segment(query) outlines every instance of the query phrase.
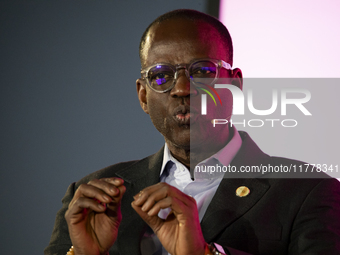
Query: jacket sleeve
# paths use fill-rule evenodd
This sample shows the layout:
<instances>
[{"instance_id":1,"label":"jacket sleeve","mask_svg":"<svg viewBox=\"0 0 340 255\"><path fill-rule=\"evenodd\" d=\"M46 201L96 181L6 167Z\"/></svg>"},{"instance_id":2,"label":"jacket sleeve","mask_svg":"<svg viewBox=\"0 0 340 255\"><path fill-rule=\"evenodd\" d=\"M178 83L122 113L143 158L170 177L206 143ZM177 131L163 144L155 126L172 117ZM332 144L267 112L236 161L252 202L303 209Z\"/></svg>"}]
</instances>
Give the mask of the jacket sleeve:
<instances>
[{"instance_id":1,"label":"jacket sleeve","mask_svg":"<svg viewBox=\"0 0 340 255\"><path fill-rule=\"evenodd\" d=\"M65 255L70 248L72 244L69 236L68 227L64 216L69 204L73 197L75 192L75 183L72 183L68 188L65 195L62 200L63 205L61 209L57 213L53 231L52 234L49 245L45 248L44 253L46 255Z\"/></svg>"},{"instance_id":2,"label":"jacket sleeve","mask_svg":"<svg viewBox=\"0 0 340 255\"><path fill-rule=\"evenodd\" d=\"M340 254L340 185L337 179L324 179L312 189L301 206L293 225L289 248L289 254Z\"/></svg>"},{"instance_id":3,"label":"jacket sleeve","mask_svg":"<svg viewBox=\"0 0 340 255\"><path fill-rule=\"evenodd\" d=\"M327 254L340 255L340 184L338 180L328 178L320 181L306 196L302 204L295 204L294 199L291 200L291 206L299 206L298 212L291 226L285 226L287 227L291 227L290 238L288 242L287 252L273 250L271 254L304 255L322 255ZM244 247L244 251L240 251L229 247L223 247L227 254L232 255L250 255L250 253L246 253L248 247Z\"/></svg>"}]
</instances>

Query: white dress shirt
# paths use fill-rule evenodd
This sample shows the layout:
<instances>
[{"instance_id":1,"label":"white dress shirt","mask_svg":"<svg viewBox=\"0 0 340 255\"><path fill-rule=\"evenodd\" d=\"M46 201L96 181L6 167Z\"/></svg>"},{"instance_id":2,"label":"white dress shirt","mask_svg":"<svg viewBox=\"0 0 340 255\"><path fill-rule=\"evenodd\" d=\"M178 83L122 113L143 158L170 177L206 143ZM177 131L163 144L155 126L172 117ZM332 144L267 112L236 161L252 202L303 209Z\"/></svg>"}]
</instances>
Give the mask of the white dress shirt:
<instances>
[{"instance_id":1,"label":"white dress shirt","mask_svg":"<svg viewBox=\"0 0 340 255\"><path fill-rule=\"evenodd\" d=\"M165 144L164 149L163 162L160 174L160 182L164 182L178 189L184 193L191 196L196 200L199 216L199 220L201 221L224 175L223 171L212 173L195 171L192 173L181 163L172 156L167 144ZM228 144L219 151L210 157L197 164L196 168L200 166L228 166L231 162L238 152L242 144L242 139L234 126L230 129L232 137ZM142 254L168 254L163 247L161 253L160 249L161 245L158 239L154 234L147 232L143 237L141 246ZM158 216L164 220L170 212L170 208L160 210ZM148 246L154 247L154 252L150 251ZM191 180L191 174L195 178ZM148 253L144 252L147 247ZM150 241L153 242L151 245Z\"/></svg>"},{"instance_id":2,"label":"white dress shirt","mask_svg":"<svg viewBox=\"0 0 340 255\"><path fill-rule=\"evenodd\" d=\"M191 175L187 168L172 156L168 147L165 143L163 159L163 162L160 175L160 182L165 182L172 186L173 186L180 190L184 193L191 196L196 199L200 222L202 219L206 210L212 199L224 175L224 171L216 172L212 174L208 172L203 172L193 171L194 180L191 179ZM241 137L233 125L232 132L233 130L233 136L227 145L215 154L201 162L194 168L201 166L217 166L215 165L224 166L228 166L240 149L242 142ZM165 209L160 211L159 217L165 219L171 209Z\"/></svg>"}]
</instances>

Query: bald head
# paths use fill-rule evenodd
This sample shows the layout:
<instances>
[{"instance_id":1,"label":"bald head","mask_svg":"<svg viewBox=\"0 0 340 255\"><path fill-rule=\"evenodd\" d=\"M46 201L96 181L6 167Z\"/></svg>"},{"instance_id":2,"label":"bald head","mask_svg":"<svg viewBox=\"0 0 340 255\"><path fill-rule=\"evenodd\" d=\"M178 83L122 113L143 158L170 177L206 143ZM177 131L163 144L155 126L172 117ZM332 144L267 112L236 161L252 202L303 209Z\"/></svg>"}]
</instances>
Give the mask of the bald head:
<instances>
[{"instance_id":1,"label":"bald head","mask_svg":"<svg viewBox=\"0 0 340 255\"><path fill-rule=\"evenodd\" d=\"M224 50L223 59L232 65L233 59L233 50L232 41L229 33L225 26L218 20L206 14L194 10L180 9L163 14L150 24L144 33L141 39L139 49L139 53L142 67L145 67L146 63L148 48L158 35L162 34L164 39L164 34L168 33L169 38L176 36L184 39L188 37L199 39L208 43L212 41L218 41L222 48L217 50ZM192 28L190 31L186 30L184 35L182 27L185 23ZM174 28L173 24L177 23L177 29L170 29L169 23L172 23L172 28Z\"/></svg>"}]
</instances>

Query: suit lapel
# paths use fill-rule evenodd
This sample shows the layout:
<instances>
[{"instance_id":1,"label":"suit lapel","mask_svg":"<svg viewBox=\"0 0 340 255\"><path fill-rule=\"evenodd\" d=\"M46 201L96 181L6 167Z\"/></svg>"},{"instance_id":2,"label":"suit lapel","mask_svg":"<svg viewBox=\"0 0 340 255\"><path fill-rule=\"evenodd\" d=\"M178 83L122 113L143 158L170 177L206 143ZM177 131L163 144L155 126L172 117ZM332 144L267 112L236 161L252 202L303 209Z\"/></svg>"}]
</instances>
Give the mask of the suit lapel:
<instances>
[{"instance_id":1,"label":"suit lapel","mask_svg":"<svg viewBox=\"0 0 340 255\"><path fill-rule=\"evenodd\" d=\"M201 222L202 232L207 243L211 242L218 234L253 207L261 198L269 188L269 186L265 180L253 178L259 175L251 173L246 176L244 174L241 179L239 175L226 175L224 179L221 182ZM240 169L240 166L250 166L263 164L263 163L268 161L270 157L262 152L247 134L241 131L242 145L237 155L233 160L230 165ZM249 188L250 194L244 197L240 197L236 196L236 189L241 186L245 186Z\"/></svg>"},{"instance_id":2,"label":"suit lapel","mask_svg":"<svg viewBox=\"0 0 340 255\"><path fill-rule=\"evenodd\" d=\"M206 242L210 243L219 233L236 220L243 215L256 204L269 188L268 185L256 179L224 179L221 183L206 212L202 220L201 225L202 231ZM250 194L245 197L240 197L236 196L236 189L241 186L247 186L250 190Z\"/></svg>"},{"instance_id":3,"label":"suit lapel","mask_svg":"<svg viewBox=\"0 0 340 255\"><path fill-rule=\"evenodd\" d=\"M131 206L133 200L133 196L146 187L150 186L159 182L159 177L163 156L163 147L159 152L149 157L137 162L134 165L122 170L117 173L118 176L125 180L126 192L122 201L121 208L123 219L119 228L118 239L118 249L120 254L129 254L133 255L140 254L140 240L146 229L147 225L134 210Z\"/></svg>"},{"instance_id":4,"label":"suit lapel","mask_svg":"<svg viewBox=\"0 0 340 255\"><path fill-rule=\"evenodd\" d=\"M201 224L203 234L206 242L210 242L222 231L254 206L269 189L269 185L263 180L253 178L258 176L251 174L244 178L237 178L239 175L226 176L222 181L203 218ZM147 226L146 224L132 208L131 204L134 195L144 188L159 182L159 175L162 163L163 155L163 147L159 152L149 157L137 162L133 165L118 172L117 175L125 180L125 185L127 189L121 206L123 218L119 231L117 240L119 252L123 254L131 255L140 254L140 240ZM258 165L268 161L270 157L261 151L246 133L240 132L243 142L239 152L230 165L238 167L248 165ZM245 197L236 197L235 192L239 186L247 186L250 190L250 194Z\"/></svg>"}]
</instances>

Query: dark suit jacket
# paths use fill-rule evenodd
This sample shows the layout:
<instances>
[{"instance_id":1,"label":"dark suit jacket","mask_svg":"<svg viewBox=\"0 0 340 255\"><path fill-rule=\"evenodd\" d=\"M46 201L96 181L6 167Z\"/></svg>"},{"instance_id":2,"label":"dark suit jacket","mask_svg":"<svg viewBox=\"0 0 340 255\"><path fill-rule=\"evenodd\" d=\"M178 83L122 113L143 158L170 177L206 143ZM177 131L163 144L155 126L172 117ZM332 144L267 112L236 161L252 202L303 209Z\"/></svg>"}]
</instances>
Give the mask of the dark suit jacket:
<instances>
[{"instance_id":1,"label":"dark suit jacket","mask_svg":"<svg viewBox=\"0 0 340 255\"><path fill-rule=\"evenodd\" d=\"M321 174L319 179L273 179L271 175L267 175L262 178L255 178L250 174L247 179L241 178L237 179L232 177L223 179L201 222L201 226L206 243L214 242L221 245L233 255L246 254L241 251L253 254L277 254L340 254L340 186L338 181ZM125 179L126 192L123 198L121 207L123 219L119 228L118 239L110 250L110 254L135 255L140 253L140 240L147 226L144 222L130 206L134 195L144 188L159 182L159 175L162 162L163 148L159 152L142 160L125 162L110 166L87 176L78 182L70 185L62 201L64 205L57 215L55 225L49 246L45 250L45 254L52 254L65 255L71 244L64 215L77 187L82 183L87 183L90 179L116 176ZM243 141L241 149L230 165L238 166L268 164L274 165L287 164L301 164L301 162L283 158L271 157L261 151L246 133L240 132ZM247 186L250 190L250 194L245 197L239 197L234 194L238 186Z\"/></svg>"}]
</instances>

